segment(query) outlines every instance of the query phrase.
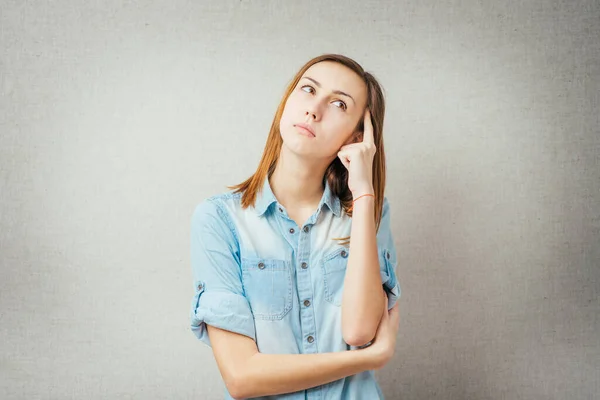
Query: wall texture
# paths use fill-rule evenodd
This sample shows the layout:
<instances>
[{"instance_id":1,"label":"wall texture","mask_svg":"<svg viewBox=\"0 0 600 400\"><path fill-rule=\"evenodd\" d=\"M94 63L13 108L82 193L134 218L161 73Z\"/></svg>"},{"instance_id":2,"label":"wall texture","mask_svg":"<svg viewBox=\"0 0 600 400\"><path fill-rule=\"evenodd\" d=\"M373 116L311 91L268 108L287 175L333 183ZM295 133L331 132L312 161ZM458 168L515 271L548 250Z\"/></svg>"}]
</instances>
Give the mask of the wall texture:
<instances>
[{"instance_id":1,"label":"wall texture","mask_svg":"<svg viewBox=\"0 0 600 400\"><path fill-rule=\"evenodd\" d=\"M377 374L387 399L592 399L600 390L600 109L600 4L596 1L331 1L84 1L33 2L3 0L0 15L0 399L222 399L224 387L210 349L195 340L187 325L192 290L189 262L189 219L196 203L245 179L257 165L274 112L286 84L305 61L323 52L337 52L353 57L381 80L389 100L385 129L394 235L400 259L398 274L403 290L398 347L393 361Z\"/></svg>"}]
</instances>

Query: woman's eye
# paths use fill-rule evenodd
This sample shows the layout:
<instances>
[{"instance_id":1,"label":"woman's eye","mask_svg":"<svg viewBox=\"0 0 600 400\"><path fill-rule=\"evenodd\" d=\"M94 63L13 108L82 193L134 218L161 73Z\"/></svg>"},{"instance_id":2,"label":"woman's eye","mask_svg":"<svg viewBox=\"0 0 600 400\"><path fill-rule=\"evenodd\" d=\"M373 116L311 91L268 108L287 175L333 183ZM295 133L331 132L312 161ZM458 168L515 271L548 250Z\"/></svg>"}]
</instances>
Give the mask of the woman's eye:
<instances>
[{"instance_id":1,"label":"woman's eye","mask_svg":"<svg viewBox=\"0 0 600 400\"><path fill-rule=\"evenodd\" d=\"M341 107L337 107L342 109L345 110L347 109L347 105L342 101L340 100L338 100L334 102L342 104L341 105Z\"/></svg>"},{"instance_id":2,"label":"woman's eye","mask_svg":"<svg viewBox=\"0 0 600 400\"><path fill-rule=\"evenodd\" d=\"M302 90L306 92L305 88L309 88L314 91L314 89L309 85L305 85L301 87ZM311 93L309 92L307 92L307 93Z\"/></svg>"}]
</instances>

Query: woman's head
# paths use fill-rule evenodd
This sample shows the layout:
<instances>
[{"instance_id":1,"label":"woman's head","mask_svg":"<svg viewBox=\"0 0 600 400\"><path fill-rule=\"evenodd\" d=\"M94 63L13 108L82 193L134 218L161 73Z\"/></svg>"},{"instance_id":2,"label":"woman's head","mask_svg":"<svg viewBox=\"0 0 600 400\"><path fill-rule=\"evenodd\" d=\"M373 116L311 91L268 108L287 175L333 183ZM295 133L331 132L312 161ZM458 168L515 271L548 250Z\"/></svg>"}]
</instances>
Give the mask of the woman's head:
<instances>
[{"instance_id":1,"label":"woman's head","mask_svg":"<svg viewBox=\"0 0 600 400\"><path fill-rule=\"evenodd\" d=\"M367 72L355 61L345 56L336 54L325 54L309 60L296 74L288 86L275 114L265 148L258 168L254 175L244 182L231 188L243 192L242 203L244 207L254 204L257 194L266 178L274 171L283 146L289 151L300 156L323 160L328 165L325 174L333 193L340 198L343 207L347 212L352 203L352 195L347 186L347 170L336 156L341 146L362 139L363 121L366 107L370 112L376 151L373 167L373 185L376 197L376 206L375 219L379 225L382 208L385 183L385 155L382 135L385 110L385 102L382 89L373 75ZM306 136L306 132L297 124L306 124L315 133L314 137Z\"/></svg>"},{"instance_id":2,"label":"woman's head","mask_svg":"<svg viewBox=\"0 0 600 400\"><path fill-rule=\"evenodd\" d=\"M282 115L279 122L279 129L283 144L288 150L304 157L323 158L331 162L336 156L341 146L348 143L357 137L358 124L364 117L364 113L367 102L367 85L362 77L351 69L340 63L331 61L321 61L310 66L295 79L296 85L292 87L285 101ZM301 134L307 132L298 126L303 124L313 131L314 136Z\"/></svg>"}]
</instances>

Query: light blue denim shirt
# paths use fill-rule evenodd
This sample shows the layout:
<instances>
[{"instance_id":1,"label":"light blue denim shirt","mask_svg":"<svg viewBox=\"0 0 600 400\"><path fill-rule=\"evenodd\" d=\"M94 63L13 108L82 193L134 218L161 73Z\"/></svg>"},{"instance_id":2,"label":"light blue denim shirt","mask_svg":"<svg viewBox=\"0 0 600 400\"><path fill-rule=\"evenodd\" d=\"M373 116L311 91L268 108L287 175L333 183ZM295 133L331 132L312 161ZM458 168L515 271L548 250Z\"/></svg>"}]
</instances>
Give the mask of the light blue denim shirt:
<instances>
[{"instance_id":1,"label":"light blue denim shirt","mask_svg":"<svg viewBox=\"0 0 600 400\"><path fill-rule=\"evenodd\" d=\"M258 194L255 207L241 208L241 194L228 192L210 197L196 206L191 219L191 264L195 291L191 306L191 331L204 343L211 347L205 324L248 336L256 342L259 352L273 354L306 354L347 351L354 349L343 341L341 325L341 306L344 278L350 249L331 239L350 236L352 219L342 210L340 200L333 195L327 182L320 203L314 213L301 228L292 220L273 194L268 179L265 179L262 192ZM382 399L383 395L372 371L364 372L306 390L286 394L263 397L258 399L314 400L347 400ZM383 286L388 295L388 308L392 308L402 293L396 274L397 256L390 228L390 212L388 200L384 198L382 220L377 236L380 271ZM233 399L226 390L225 399Z\"/></svg>"}]
</instances>

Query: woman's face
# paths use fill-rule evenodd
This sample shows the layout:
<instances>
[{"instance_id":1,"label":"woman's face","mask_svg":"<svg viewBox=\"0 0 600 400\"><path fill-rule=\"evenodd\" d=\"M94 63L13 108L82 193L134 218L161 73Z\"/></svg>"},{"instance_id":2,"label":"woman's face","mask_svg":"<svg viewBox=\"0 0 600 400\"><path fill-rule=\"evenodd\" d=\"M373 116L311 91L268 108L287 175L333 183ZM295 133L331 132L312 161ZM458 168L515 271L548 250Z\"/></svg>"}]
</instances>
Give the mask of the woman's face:
<instances>
[{"instance_id":1,"label":"woman's face","mask_svg":"<svg viewBox=\"0 0 600 400\"><path fill-rule=\"evenodd\" d=\"M355 141L354 130L359 122L364 116L367 91L366 86L359 76L350 69L341 64L334 62L326 61L312 65L304 74L288 98L280 122L280 130L284 146L294 153L321 158L334 159L342 145ZM314 132L314 136L301 127L302 123Z\"/></svg>"}]
</instances>

